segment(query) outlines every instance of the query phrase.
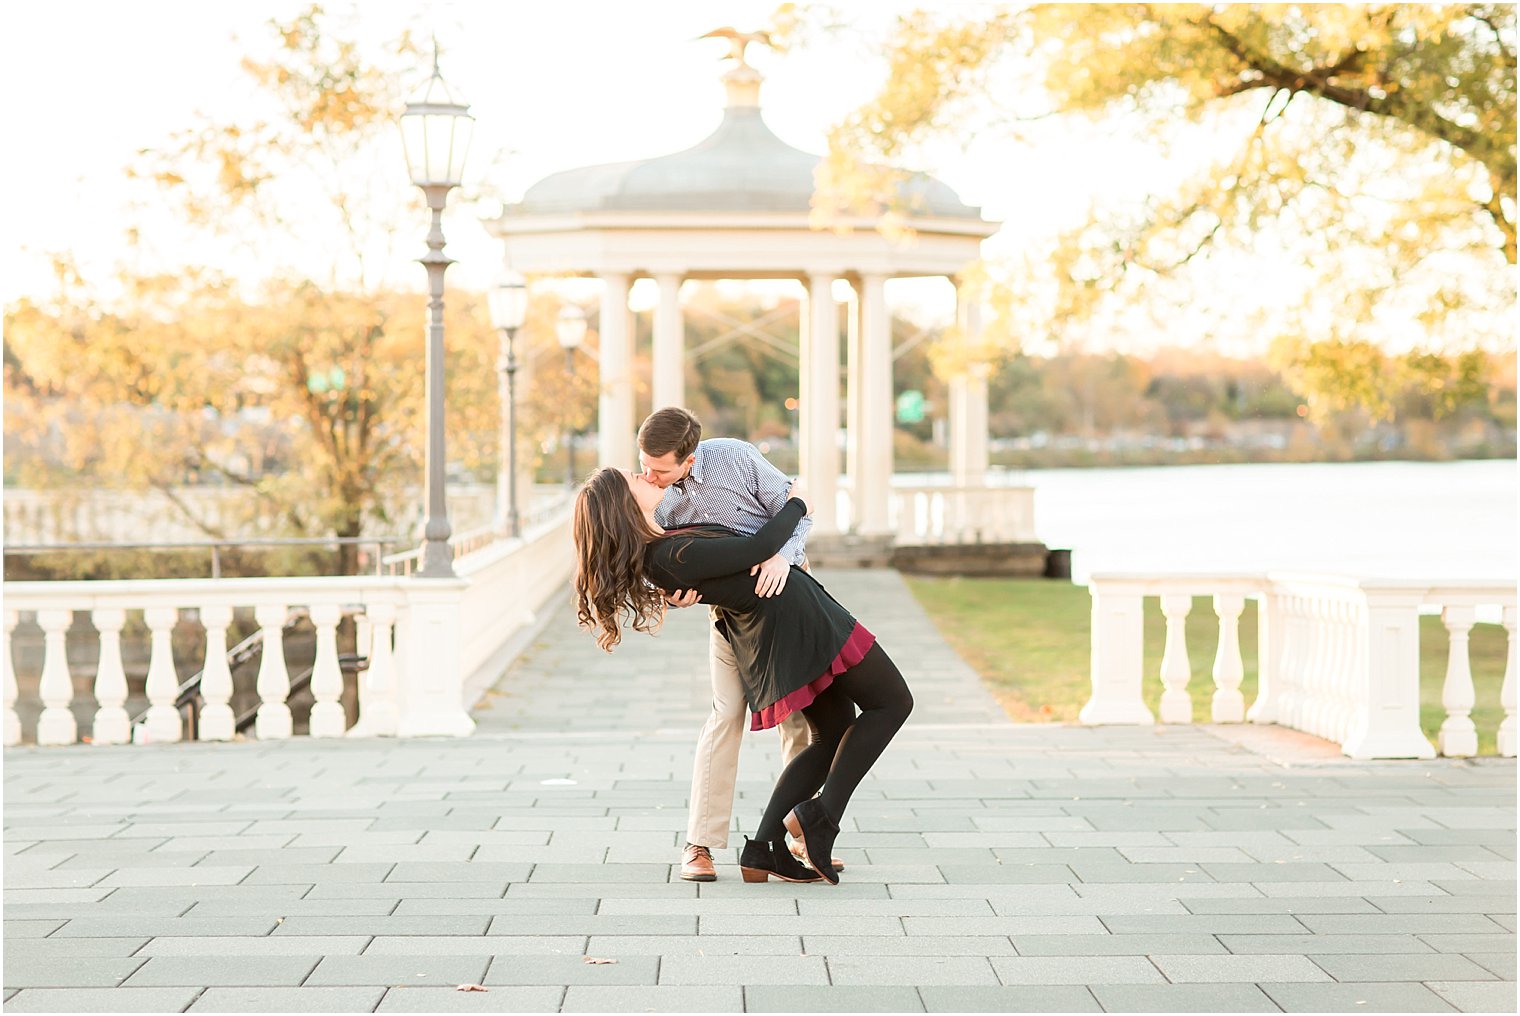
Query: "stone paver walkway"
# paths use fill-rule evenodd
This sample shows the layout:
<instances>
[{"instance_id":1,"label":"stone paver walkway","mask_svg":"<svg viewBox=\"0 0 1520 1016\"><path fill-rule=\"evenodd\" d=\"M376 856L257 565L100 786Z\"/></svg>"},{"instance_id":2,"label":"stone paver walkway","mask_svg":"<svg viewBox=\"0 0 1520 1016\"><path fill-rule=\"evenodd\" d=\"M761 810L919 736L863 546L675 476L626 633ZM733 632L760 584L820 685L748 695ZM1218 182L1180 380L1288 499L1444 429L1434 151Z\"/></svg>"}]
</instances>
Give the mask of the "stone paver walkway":
<instances>
[{"instance_id":1,"label":"stone paver walkway","mask_svg":"<svg viewBox=\"0 0 1520 1016\"><path fill-rule=\"evenodd\" d=\"M1515 1011L1515 768L1512 760L1354 764L1284 731L1198 727L1093 729L1010 725L964 663L946 648L893 573L833 574L829 587L880 635L916 690L916 715L857 794L838 846L848 866L842 886L743 885L731 849L720 854L720 881L703 887L674 879L694 735L705 713L705 612L682 611L656 640L635 634L610 658L572 627L567 607L481 710L478 736L465 741L313 741L5 751L5 1011L1201 1011ZM777 740L746 735L735 826L755 823L776 770Z\"/></svg>"}]
</instances>

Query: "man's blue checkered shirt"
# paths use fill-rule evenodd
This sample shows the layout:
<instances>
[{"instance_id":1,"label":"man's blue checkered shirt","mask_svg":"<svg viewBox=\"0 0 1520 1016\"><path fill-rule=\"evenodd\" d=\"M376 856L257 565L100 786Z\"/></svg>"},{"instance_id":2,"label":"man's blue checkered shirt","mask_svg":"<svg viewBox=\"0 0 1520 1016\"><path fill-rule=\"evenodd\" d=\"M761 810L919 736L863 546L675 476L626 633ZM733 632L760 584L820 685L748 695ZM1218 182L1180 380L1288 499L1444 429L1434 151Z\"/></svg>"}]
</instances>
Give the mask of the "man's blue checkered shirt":
<instances>
[{"instance_id":1,"label":"man's blue checkered shirt","mask_svg":"<svg viewBox=\"0 0 1520 1016\"><path fill-rule=\"evenodd\" d=\"M736 439L717 438L700 441L689 476L667 488L654 517L666 529L692 525L717 524L749 536L755 534L786 502L791 479L766 460L753 445ZM812 524L811 518L804 518L779 553L783 558L799 566L805 559L805 541Z\"/></svg>"}]
</instances>

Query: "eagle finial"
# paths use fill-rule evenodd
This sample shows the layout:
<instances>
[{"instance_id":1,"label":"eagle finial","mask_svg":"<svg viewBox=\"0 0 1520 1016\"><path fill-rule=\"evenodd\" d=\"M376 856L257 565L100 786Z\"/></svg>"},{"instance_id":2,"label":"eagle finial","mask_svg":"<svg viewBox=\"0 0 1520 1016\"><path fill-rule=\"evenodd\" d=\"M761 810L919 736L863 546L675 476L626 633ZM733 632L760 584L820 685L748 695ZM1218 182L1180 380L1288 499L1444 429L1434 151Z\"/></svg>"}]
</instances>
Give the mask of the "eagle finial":
<instances>
[{"instance_id":1,"label":"eagle finial","mask_svg":"<svg viewBox=\"0 0 1520 1016\"><path fill-rule=\"evenodd\" d=\"M730 41L730 51L724 59L734 58L742 66L748 66L745 56L745 50L748 44L755 43L767 46L771 45L770 33L764 31L748 32L741 32L732 27L722 27L705 34L699 38L722 38Z\"/></svg>"}]
</instances>

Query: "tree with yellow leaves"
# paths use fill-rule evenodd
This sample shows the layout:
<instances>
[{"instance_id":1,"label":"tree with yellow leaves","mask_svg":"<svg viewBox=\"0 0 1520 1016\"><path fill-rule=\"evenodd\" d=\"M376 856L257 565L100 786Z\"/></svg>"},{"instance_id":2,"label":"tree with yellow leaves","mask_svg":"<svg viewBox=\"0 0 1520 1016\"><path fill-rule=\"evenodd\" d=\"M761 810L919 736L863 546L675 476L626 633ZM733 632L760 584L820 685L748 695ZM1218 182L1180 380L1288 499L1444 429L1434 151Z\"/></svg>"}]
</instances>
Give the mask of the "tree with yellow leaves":
<instances>
[{"instance_id":1,"label":"tree with yellow leaves","mask_svg":"<svg viewBox=\"0 0 1520 1016\"><path fill-rule=\"evenodd\" d=\"M892 223L902 211L898 174L882 168L956 132L990 106L1016 132L1024 121L1062 117L1090 119L1170 145L1178 167L1174 189L1123 205L1098 204L1087 223L1060 238L1048 253L1049 282L1060 291L1050 303L1045 329L1060 336L1103 310L1188 301L1168 288L1192 266L1225 249L1250 258L1266 235L1329 286L1273 322L1283 363L1313 395L1380 408L1356 348L1400 327L1419 333L1420 355L1443 357L1441 370L1411 366L1408 377L1464 375L1460 354L1480 344L1503 348L1510 340L1516 256L1516 16L1513 4L1038 4L969 14L918 12L900 19L887 53L888 77L879 94L834 129L818 202L822 210L876 211ZM1187 128L1212 135L1214 156L1191 167L1177 138Z\"/></svg>"}]
</instances>

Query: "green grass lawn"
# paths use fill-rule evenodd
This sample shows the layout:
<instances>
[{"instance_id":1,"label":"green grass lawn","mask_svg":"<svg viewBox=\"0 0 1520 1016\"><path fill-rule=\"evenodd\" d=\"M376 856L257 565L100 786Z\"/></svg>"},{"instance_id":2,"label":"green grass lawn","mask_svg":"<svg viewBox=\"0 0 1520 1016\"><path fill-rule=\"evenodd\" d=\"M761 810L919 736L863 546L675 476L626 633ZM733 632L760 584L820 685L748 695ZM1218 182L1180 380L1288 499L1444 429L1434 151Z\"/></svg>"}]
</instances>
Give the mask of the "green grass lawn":
<instances>
[{"instance_id":1,"label":"green grass lawn","mask_svg":"<svg viewBox=\"0 0 1520 1016\"><path fill-rule=\"evenodd\" d=\"M949 642L979 673L1013 720L1024 722L1074 722L1090 695L1089 652L1090 598L1087 588L1053 580L907 577L908 584ZM1479 754L1494 754L1497 728L1503 714L1498 702L1505 663L1505 633L1500 625L1480 624L1472 630L1470 656L1478 705L1471 713L1479 731ZM1209 597L1196 598L1186 624L1192 678L1187 688L1193 697L1195 722L1208 722L1213 684L1211 673L1217 636L1217 623ZM1437 616L1421 617L1421 724L1433 743L1444 713L1440 703L1449 635ZM1166 627L1156 598L1145 600L1143 698L1157 716L1162 688L1159 673ZM1248 600L1239 624L1244 673L1241 690L1249 707L1256 695L1256 606Z\"/></svg>"}]
</instances>

